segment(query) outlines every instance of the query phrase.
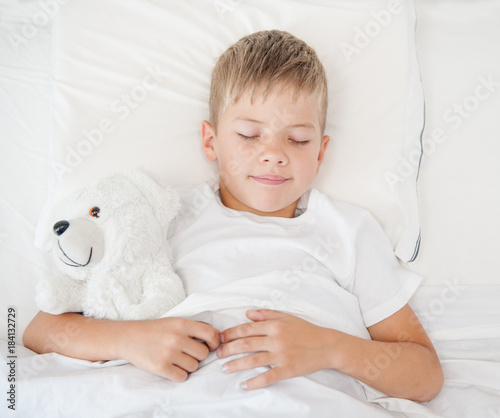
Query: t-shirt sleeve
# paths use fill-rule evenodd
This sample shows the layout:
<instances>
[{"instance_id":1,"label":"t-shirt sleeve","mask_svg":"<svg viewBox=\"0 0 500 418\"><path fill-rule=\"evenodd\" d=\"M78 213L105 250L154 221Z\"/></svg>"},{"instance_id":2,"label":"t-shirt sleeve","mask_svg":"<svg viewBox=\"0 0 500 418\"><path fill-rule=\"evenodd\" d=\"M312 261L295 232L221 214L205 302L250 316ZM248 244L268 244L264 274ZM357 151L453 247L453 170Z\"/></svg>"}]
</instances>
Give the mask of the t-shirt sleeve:
<instances>
[{"instance_id":1,"label":"t-shirt sleeve","mask_svg":"<svg viewBox=\"0 0 500 418\"><path fill-rule=\"evenodd\" d=\"M354 274L352 292L358 299L362 316L366 327L371 326L392 315L406 305L413 294L418 287L422 279L419 275L407 269L400 264L395 256L390 243L382 228L368 212L361 222L356 236Z\"/></svg>"}]
</instances>

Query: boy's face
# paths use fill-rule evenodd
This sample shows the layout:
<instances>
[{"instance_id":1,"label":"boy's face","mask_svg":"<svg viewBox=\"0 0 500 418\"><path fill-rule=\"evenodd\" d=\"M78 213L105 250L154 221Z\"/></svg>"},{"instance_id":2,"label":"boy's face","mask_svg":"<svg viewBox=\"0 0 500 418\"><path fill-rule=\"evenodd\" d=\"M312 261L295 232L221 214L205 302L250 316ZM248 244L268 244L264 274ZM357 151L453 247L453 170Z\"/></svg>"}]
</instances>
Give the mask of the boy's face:
<instances>
[{"instance_id":1,"label":"boy's face","mask_svg":"<svg viewBox=\"0 0 500 418\"><path fill-rule=\"evenodd\" d=\"M270 93L265 100L260 95L251 103L249 94L243 95L238 102L227 107L219 119L217 133L207 121L202 122L202 139L204 152L209 160L218 161L220 173L220 185L221 199L224 205L230 208L267 216L293 217L299 198L311 184L320 166L329 140L329 136L322 136L320 125L317 95L300 94L294 101L289 91L278 93Z\"/></svg>"}]
</instances>

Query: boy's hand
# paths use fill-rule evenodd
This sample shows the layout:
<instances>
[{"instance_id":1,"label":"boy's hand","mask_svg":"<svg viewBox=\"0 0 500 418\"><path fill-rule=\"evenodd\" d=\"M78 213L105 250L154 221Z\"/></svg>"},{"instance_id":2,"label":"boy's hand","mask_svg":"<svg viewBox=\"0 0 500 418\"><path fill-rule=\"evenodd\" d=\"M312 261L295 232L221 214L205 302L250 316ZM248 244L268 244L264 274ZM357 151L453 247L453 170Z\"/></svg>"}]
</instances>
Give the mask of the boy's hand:
<instances>
[{"instance_id":1,"label":"boy's hand","mask_svg":"<svg viewBox=\"0 0 500 418\"><path fill-rule=\"evenodd\" d=\"M127 332L123 333L117 347L117 357L122 358L142 369L178 382L185 381L189 373L197 370L199 362L207 358L209 352L217 349L220 344L219 331L208 324L201 322L178 318L163 318L158 320L146 321L123 321L128 325Z\"/></svg>"},{"instance_id":2,"label":"boy's hand","mask_svg":"<svg viewBox=\"0 0 500 418\"><path fill-rule=\"evenodd\" d=\"M329 367L328 360L331 355L332 347L329 343L328 330L291 315L265 309L256 311L247 311L247 317L255 322L240 325L221 332L221 340L224 344L217 351L217 355L222 359L236 354L253 353L247 356L225 363L224 372L229 373L265 366L270 366L271 370L243 383L242 388L249 390L260 388L285 379L309 374Z\"/></svg>"}]
</instances>

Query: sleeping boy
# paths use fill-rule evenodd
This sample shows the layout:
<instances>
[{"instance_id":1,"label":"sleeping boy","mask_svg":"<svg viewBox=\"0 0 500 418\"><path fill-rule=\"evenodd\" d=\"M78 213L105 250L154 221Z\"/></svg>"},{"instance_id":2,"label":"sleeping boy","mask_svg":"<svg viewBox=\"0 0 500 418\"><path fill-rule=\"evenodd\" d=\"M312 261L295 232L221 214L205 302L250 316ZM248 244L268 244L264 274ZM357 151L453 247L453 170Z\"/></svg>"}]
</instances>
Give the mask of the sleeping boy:
<instances>
[{"instance_id":1,"label":"sleeping boy","mask_svg":"<svg viewBox=\"0 0 500 418\"><path fill-rule=\"evenodd\" d=\"M202 146L207 159L218 162L220 176L217 182L179 189L185 210L172 227L169 235L178 274L183 278L187 295L210 291L254 278L264 287L282 286L290 292L275 293L274 309L255 309L246 312L248 322L220 330L205 322L171 317L148 321L104 321L70 313L54 316L40 311L26 329L23 339L25 345L38 353L54 352L87 360L125 359L140 368L175 381L184 381L213 350L222 359L233 357L223 364L223 372L230 373L266 367L266 371L242 383L243 389L252 390L286 379L307 375L323 369L333 369L352 377L390 396L425 401L432 399L443 386L443 374L437 355L422 326L407 303L421 279L399 265L381 228L367 212L347 204L333 201L310 186L323 160L329 141L324 133L327 107L327 85L325 71L315 52L307 44L286 32L273 30L257 32L241 39L222 54L213 70L210 97L210 121L201 122ZM390 361L373 371L373 365L389 353ZM293 313L300 302L302 315ZM325 320L315 322L313 313ZM62 332L67 338L57 339Z\"/></svg>"}]
</instances>

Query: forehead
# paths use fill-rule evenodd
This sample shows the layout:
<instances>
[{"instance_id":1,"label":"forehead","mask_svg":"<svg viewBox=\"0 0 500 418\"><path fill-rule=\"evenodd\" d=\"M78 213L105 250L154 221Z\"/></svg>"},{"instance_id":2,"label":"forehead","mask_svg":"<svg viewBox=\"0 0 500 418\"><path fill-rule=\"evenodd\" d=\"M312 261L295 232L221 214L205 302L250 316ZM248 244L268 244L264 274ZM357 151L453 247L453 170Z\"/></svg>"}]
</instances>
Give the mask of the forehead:
<instances>
[{"instance_id":1,"label":"forehead","mask_svg":"<svg viewBox=\"0 0 500 418\"><path fill-rule=\"evenodd\" d=\"M274 89L266 94L262 91L247 91L242 94L240 98L227 106L221 117L221 123L230 123L234 121L240 121L268 123L272 122L282 125L293 125L312 126L316 129L320 125L319 98L317 94L306 92L297 92L292 89Z\"/></svg>"}]
</instances>

